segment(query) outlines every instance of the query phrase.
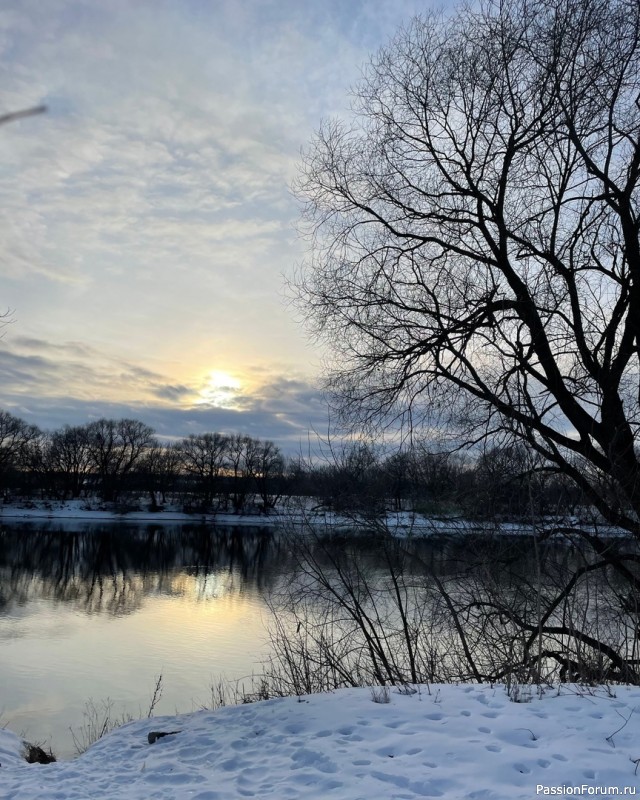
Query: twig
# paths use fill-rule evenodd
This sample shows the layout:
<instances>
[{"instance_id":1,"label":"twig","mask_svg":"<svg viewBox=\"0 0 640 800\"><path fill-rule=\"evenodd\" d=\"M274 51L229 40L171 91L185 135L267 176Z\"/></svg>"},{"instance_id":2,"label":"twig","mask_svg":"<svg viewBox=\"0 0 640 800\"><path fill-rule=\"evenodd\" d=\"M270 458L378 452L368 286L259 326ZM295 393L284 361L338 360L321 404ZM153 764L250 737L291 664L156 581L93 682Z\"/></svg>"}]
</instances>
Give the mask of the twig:
<instances>
[{"instance_id":1,"label":"twig","mask_svg":"<svg viewBox=\"0 0 640 800\"><path fill-rule=\"evenodd\" d=\"M46 105L40 105L30 108L15 112L11 112L1 115L0 116L0 125L15 121L19 119L44 113L48 110Z\"/></svg>"},{"instance_id":2,"label":"twig","mask_svg":"<svg viewBox=\"0 0 640 800\"><path fill-rule=\"evenodd\" d=\"M158 704L162 696L163 690L162 682L163 678L162 672L156 678L156 683L152 695L147 715L147 718L151 718L153 714L155 708Z\"/></svg>"},{"instance_id":3,"label":"twig","mask_svg":"<svg viewBox=\"0 0 640 800\"><path fill-rule=\"evenodd\" d=\"M625 727L628 723L636 708L632 708L630 712L629 716L625 719L622 714L616 710L616 712L621 718L625 720L622 726L612 733L610 736L606 737L606 740L610 742L615 749L615 744L612 738Z\"/></svg>"}]
</instances>

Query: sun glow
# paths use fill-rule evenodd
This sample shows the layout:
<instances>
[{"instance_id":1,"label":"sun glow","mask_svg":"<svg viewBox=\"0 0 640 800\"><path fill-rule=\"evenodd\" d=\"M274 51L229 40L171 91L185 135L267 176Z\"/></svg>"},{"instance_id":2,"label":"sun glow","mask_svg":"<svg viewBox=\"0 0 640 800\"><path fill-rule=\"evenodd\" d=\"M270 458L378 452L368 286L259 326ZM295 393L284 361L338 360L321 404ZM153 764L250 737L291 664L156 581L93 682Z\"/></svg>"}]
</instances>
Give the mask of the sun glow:
<instances>
[{"instance_id":1,"label":"sun glow","mask_svg":"<svg viewBox=\"0 0 640 800\"><path fill-rule=\"evenodd\" d=\"M208 373L203 383L203 386L199 393L199 404L205 404L228 409L238 408L239 404L238 400L242 392L242 382L236 377L227 372L218 370L213 370Z\"/></svg>"}]
</instances>

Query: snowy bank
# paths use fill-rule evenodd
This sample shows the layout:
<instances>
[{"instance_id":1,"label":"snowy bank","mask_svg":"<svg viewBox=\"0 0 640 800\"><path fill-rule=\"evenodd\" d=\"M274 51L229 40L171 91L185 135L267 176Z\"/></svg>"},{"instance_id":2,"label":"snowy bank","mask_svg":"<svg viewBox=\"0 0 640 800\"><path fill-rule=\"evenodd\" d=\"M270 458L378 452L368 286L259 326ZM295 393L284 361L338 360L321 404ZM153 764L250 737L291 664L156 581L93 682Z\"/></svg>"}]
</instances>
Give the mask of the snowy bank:
<instances>
[{"instance_id":1,"label":"snowy bank","mask_svg":"<svg viewBox=\"0 0 640 800\"><path fill-rule=\"evenodd\" d=\"M0 503L0 521L19 522L58 520L70 523L184 524L216 526L289 527L302 527L315 531L365 529L384 530L398 537L463 534L486 535L499 534L510 535L531 535L531 525L518 522L481 522L455 517L430 517L408 511L390 512L374 521L362 518L345 516L331 511L303 508L295 504L290 507L283 505L271 510L269 514L253 513L236 514L221 511L209 513L183 512L179 506L168 505L155 512L142 509L123 512L106 509L99 501L69 500L65 501L40 501ZM581 523L576 517L561 521L562 536L570 535L572 529L580 529L599 536L627 536L626 531L607 525L600 525L596 528L591 524ZM558 527L558 520L549 520L549 527Z\"/></svg>"},{"instance_id":2,"label":"snowy bank","mask_svg":"<svg viewBox=\"0 0 640 800\"><path fill-rule=\"evenodd\" d=\"M539 698L534 690L529 702L511 702L503 686L449 685L422 687L417 694L404 695L392 688L388 703L375 703L370 689L341 690L336 693L275 700L174 717L157 718L131 723L109 734L76 760L48 765L28 765L20 759L20 741L8 731L0 731L0 798L16 800L107 800L233 800L241 798L372 800L409 800L426 797L514 800L562 793L575 796L612 793L609 786L633 796L640 780L635 774L640 754L640 688L616 687L612 697L603 689L588 691L563 686L560 690L547 689ZM181 731L148 744L149 731Z\"/></svg>"},{"instance_id":3,"label":"snowy bank","mask_svg":"<svg viewBox=\"0 0 640 800\"><path fill-rule=\"evenodd\" d=\"M102 507L100 503L83 500L69 501L41 501L26 503L0 503L0 520L22 522L52 520L105 523L111 522L139 524L210 524L241 526L270 526L280 524L283 520L282 513L262 514L245 514L239 515L221 512L213 514L185 513L176 506L168 506L161 511L135 510L120 512Z\"/></svg>"}]
</instances>

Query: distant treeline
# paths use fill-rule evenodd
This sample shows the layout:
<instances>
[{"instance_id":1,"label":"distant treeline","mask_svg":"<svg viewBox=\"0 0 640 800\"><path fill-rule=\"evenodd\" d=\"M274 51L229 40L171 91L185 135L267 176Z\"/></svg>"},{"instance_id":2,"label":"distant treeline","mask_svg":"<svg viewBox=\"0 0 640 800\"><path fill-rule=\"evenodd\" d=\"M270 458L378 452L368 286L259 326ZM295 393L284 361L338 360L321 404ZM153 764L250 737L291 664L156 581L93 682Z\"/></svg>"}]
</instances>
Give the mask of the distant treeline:
<instances>
[{"instance_id":1,"label":"distant treeline","mask_svg":"<svg viewBox=\"0 0 640 800\"><path fill-rule=\"evenodd\" d=\"M582 498L565 478L539 467L531 454L520 446L496 447L474 457L434 451L422 443L391 454L375 444L356 440L331 448L328 458L285 457L275 442L241 434L195 433L173 443L160 443L152 428L135 419L105 419L45 432L5 411L0 411L0 489L5 499L20 498L63 500L98 497L105 502L126 505L146 497L151 510L160 510L165 503L179 504L187 511L223 510L238 513L251 509L267 514L282 498L310 497L318 507L361 514L379 514L386 510L412 510L424 513L458 513L473 517L526 517L531 514L574 513Z\"/></svg>"}]
</instances>

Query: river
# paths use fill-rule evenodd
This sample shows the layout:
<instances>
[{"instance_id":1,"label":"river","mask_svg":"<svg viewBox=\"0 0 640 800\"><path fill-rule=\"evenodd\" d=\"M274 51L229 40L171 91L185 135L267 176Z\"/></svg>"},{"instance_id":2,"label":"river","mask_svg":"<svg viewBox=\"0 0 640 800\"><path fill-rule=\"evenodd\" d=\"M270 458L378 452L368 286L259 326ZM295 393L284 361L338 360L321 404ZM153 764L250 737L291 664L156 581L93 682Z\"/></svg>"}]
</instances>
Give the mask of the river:
<instances>
[{"instance_id":1,"label":"river","mask_svg":"<svg viewBox=\"0 0 640 800\"><path fill-rule=\"evenodd\" d=\"M88 699L100 704L109 701L114 716L147 714L156 677L162 675L163 693L154 714L190 711L211 704L210 687L221 677L239 681L258 671L269 649L265 628L269 611L264 599L284 567L278 540L269 530L224 528L216 529L184 525L76 524L72 532L62 521L43 524L2 525L0 537L0 722L31 741L43 741L61 757L74 754L71 730L81 731Z\"/></svg>"},{"instance_id":2,"label":"river","mask_svg":"<svg viewBox=\"0 0 640 800\"><path fill-rule=\"evenodd\" d=\"M337 621L344 609L326 606L326 598L309 593L308 572L298 573L285 536L272 528L79 522L57 520L0 526L0 723L31 741L50 746L59 757L71 757L75 753L74 734L82 742L88 702L100 711L107 705L112 718L147 716L156 679L162 675L162 695L154 710L155 715L192 711L213 705L212 690L222 678L249 692L271 650L268 629L273 620L269 599L291 590L289 612L295 617L298 601L313 617L315 607ZM433 575L470 609L481 593L498 591L498 598L512 598L512 608L536 609L536 585L548 607L569 576L593 555L569 541L550 539L536 545L530 535L476 537L457 531L415 539L400 549L412 551L401 587L407 608L413 615L416 646L445 667L451 661L450 680L461 675L450 643L456 632L442 614L442 603L433 599ZM374 611L385 623L385 635L391 641L392 604L399 586L386 598L389 565L399 556L371 537L345 532L311 542L308 557L328 575L341 571L342 580L366 577L368 583L355 585L358 593L365 589L367 604L373 599L372 586L382 599ZM575 613L594 630L605 624L607 640L635 644L629 600L610 572L603 572L604 582L587 570L576 591L556 612L562 620ZM485 658L490 647L480 628L468 628L468 642L475 637L477 658ZM358 642L350 627L345 639L354 648ZM631 547L623 541L611 541L611 547Z\"/></svg>"}]
</instances>

